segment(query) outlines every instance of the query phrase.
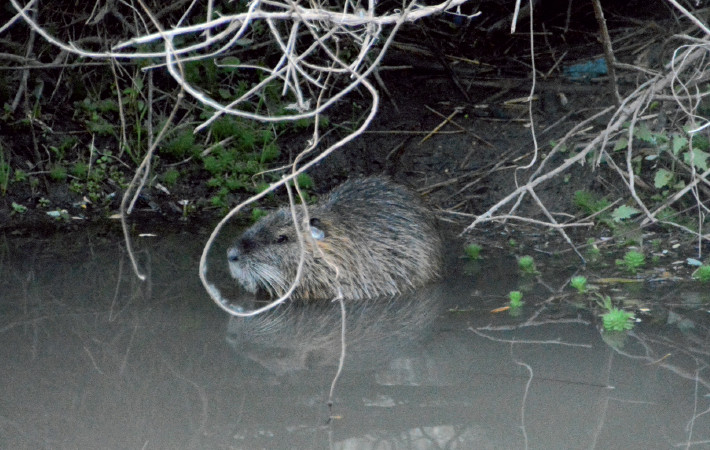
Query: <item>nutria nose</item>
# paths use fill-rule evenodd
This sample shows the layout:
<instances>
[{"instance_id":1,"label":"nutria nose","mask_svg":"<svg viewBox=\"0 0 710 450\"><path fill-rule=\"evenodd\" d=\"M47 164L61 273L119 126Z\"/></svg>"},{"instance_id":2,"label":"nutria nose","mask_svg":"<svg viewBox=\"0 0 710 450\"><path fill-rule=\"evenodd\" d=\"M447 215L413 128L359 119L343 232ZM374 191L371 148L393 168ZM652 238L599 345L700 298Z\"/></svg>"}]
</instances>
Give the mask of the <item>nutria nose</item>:
<instances>
[{"instance_id":1,"label":"nutria nose","mask_svg":"<svg viewBox=\"0 0 710 450\"><path fill-rule=\"evenodd\" d=\"M240 251L235 247L230 247L227 252L227 256L229 261L238 261L240 256Z\"/></svg>"}]
</instances>

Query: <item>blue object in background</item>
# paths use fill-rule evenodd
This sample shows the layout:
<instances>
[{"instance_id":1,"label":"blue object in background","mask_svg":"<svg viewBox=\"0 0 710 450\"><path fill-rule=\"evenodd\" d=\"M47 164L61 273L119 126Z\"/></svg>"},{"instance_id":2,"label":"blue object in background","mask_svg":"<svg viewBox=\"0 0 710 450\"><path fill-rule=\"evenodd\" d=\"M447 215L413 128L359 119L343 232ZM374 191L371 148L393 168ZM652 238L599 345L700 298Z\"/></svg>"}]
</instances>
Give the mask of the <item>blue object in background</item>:
<instances>
[{"instance_id":1,"label":"blue object in background","mask_svg":"<svg viewBox=\"0 0 710 450\"><path fill-rule=\"evenodd\" d=\"M608 73L608 67L604 58L599 58L599 59L569 66L564 68L563 72L566 77L573 81L589 81L590 79L605 75Z\"/></svg>"}]
</instances>

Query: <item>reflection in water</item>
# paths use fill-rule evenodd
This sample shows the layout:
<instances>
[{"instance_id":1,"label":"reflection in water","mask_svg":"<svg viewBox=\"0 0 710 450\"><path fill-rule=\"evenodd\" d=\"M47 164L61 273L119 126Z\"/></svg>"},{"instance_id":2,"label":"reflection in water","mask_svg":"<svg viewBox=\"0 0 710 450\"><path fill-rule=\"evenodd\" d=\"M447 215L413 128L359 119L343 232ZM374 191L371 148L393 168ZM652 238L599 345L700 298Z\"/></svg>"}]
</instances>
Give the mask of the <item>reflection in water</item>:
<instances>
[{"instance_id":1,"label":"reflection in water","mask_svg":"<svg viewBox=\"0 0 710 450\"><path fill-rule=\"evenodd\" d=\"M119 238L77 234L44 240L0 238L0 449L63 448L332 448L339 449L526 448L705 448L710 440L710 402L707 301L699 291L696 304L677 300L665 314L655 314L618 341L598 331L592 318L542 301L543 296L529 291L521 318L489 313L520 281L494 259L475 278L454 269L443 285L410 297L381 302L347 303L346 368L336 387L333 412L341 418L326 426L328 393L340 354L340 312L335 304L292 305L252 319L231 319L213 305L198 282L196 264L203 241L188 233L177 233L138 243L140 262L149 275L148 283L138 282L129 269ZM689 299L692 293L679 293L677 287L653 287L633 294L645 299Z\"/></svg>"},{"instance_id":2,"label":"reflection in water","mask_svg":"<svg viewBox=\"0 0 710 450\"><path fill-rule=\"evenodd\" d=\"M278 376L300 371L336 367L341 355L342 320L340 304L328 302L312 302L304 305L286 305L256 317L244 318L231 317L227 330L227 341L238 355L256 362L273 374ZM365 371L375 369L411 350L423 340L440 311L435 289L423 289L418 293L394 299L372 299L345 303L345 342L347 347L346 370Z\"/></svg>"}]
</instances>

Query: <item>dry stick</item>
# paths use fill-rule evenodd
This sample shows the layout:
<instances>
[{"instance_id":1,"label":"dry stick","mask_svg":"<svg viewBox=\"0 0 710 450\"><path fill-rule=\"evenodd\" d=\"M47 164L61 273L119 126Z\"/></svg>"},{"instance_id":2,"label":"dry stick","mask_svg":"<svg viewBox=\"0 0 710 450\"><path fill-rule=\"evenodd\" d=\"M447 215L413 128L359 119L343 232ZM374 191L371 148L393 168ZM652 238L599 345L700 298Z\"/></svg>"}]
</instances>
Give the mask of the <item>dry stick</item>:
<instances>
[{"instance_id":1,"label":"dry stick","mask_svg":"<svg viewBox=\"0 0 710 450\"><path fill-rule=\"evenodd\" d=\"M146 281L146 275L140 271L132 247L132 243L126 218L131 212L148 176L153 153L172 122L179 108L181 102L184 96L184 92L181 88L172 111L153 143L148 149L145 156L136 171L133 178L124 192L120 206L121 223L127 250L132 266L137 277L142 281ZM149 17L154 20L154 24L158 29L162 29L158 23L154 19L143 3L139 0ZM131 194L135 189L135 193L127 208ZM166 40L166 48L171 48L171 43ZM182 72L182 65L180 69Z\"/></svg>"},{"instance_id":2,"label":"dry stick","mask_svg":"<svg viewBox=\"0 0 710 450\"><path fill-rule=\"evenodd\" d=\"M532 188L529 188L528 191L539 207L548 218L549 220L560 233L563 237L574 250L575 252L580 258L584 264L586 264L586 260L578 250L569 237L562 226L554 219L554 217L548 210L541 201Z\"/></svg>"},{"instance_id":3,"label":"dry stick","mask_svg":"<svg viewBox=\"0 0 710 450\"><path fill-rule=\"evenodd\" d=\"M355 27L371 24L379 26L395 24L393 28L399 28L405 20L410 22L425 16L455 8L467 0L450 0L437 5L423 7L412 2L403 13L394 13L379 17L362 16L358 13L348 14L317 9L309 9L293 4L284 11L271 12L255 11L260 2L252 2L247 13L223 16L205 23L167 30L131 39L115 46L113 52L89 52L64 43L51 36L26 14L21 9L15 0L9 0L29 26L52 44L70 52L86 57L104 58L108 57L125 58L148 58L153 57L174 58L168 54L179 55L197 51L207 47L219 39L206 39L198 45L177 49L172 48L170 52L121 53L120 50L130 46L147 43L157 40L169 39L184 34L202 33L209 28L227 26L229 33L222 33L222 37L236 30L235 36L218 51L224 51L247 31L250 22L257 19L272 20L292 20L295 16L307 19L311 23L322 22L333 25ZM179 76L177 81L182 84L186 92L204 104L216 110L215 116L198 127L197 131L207 126L221 114L229 114L251 119L269 122L276 122L309 118L324 111L358 86L359 82L353 83L321 105L320 109L291 115L274 117L256 114L222 105L195 89ZM267 83L278 77L271 75L261 83ZM176 73L168 67L171 76L176 77ZM384 47L378 56L377 61L381 60ZM378 64L373 62L372 68ZM372 70L368 69L367 74Z\"/></svg>"},{"instance_id":4,"label":"dry stick","mask_svg":"<svg viewBox=\"0 0 710 450\"><path fill-rule=\"evenodd\" d=\"M126 133L126 129L127 129L124 111L119 79L115 68L116 60L112 58L108 61L113 75L116 86L116 92L119 115L121 126L121 139L119 152L117 156L120 158L122 156L125 149L128 145L128 141ZM151 108L151 103L147 105Z\"/></svg>"},{"instance_id":5,"label":"dry stick","mask_svg":"<svg viewBox=\"0 0 710 450\"><path fill-rule=\"evenodd\" d=\"M459 128L461 132L464 132L471 135L478 140L483 143L490 147L495 148L495 146L491 143L486 140L457 122L451 119L427 105L424 106L433 113L443 118L448 120L448 122L455 126ZM458 132L454 131L447 132L439 130L436 134L458 134ZM459 113L464 111L464 107L456 107L460 109Z\"/></svg>"},{"instance_id":6,"label":"dry stick","mask_svg":"<svg viewBox=\"0 0 710 450\"><path fill-rule=\"evenodd\" d=\"M529 40L531 64L531 70L532 80L529 94L527 98L528 112L528 118L529 122L534 154L530 162L524 166L516 167L513 174L514 178L515 186L519 187L517 175L519 170L526 170L533 167L537 161L539 153L539 149L535 129L535 123L532 108L532 103L536 90L537 76L534 42L533 0L530 0L529 7ZM516 202L509 211L508 214L513 214L521 203L527 191L525 189L518 198Z\"/></svg>"},{"instance_id":7,"label":"dry stick","mask_svg":"<svg viewBox=\"0 0 710 450\"><path fill-rule=\"evenodd\" d=\"M463 111L463 107L455 107L453 112L447 117L445 119L423 138L417 143L420 145L426 141L434 135L450 121L454 117L458 114Z\"/></svg>"},{"instance_id":8,"label":"dry stick","mask_svg":"<svg viewBox=\"0 0 710 450\"><path fill-rule=\"evenodd\" d=\"M15 22L19 20L20 17L22 17L22 14L18 12L18 13L14 15L11 19L4 24L5 25L0 26L0 34L1 34L6 30L10 28ZM22 9L23 12L25 12L34 6L36 0L30 0Z\"/></svg>"},{"instance_id":9,"label":"dry stick","mask_svg":"<svg viewBox=\"0 0 710 450\"><path fill-rule=\"evenodd\" d=\"M650 95L650 91L646 91L639 99L639 108L634 109L628 131L628 140L626 156L626 161L628 177L628 185L631 195L647 216L650 216L650 212L643 201L641 200L636 191L635 186L635 176L632 163L633 132L642 103L647 103L646 101Z\"/></svg>"},{"instance_id":10,"label":"dry stick","mask_svg":"<svg viewBox=\"0 0 710 450\"><path fill-rule=\"evenodd\" d=\"M476 225L481 222L493 220L492 215L501 207L523 193L526 188L531 188L565 170L574 163L585 157L597 143L601 140L603 149L609 136L620 128L622 124L630 114L630 111L638 111L644 99L656 92L658 92L669 84L674 74L669 74L660 79L650 80L639 87L629 96L622 103L622 108L619 108L610 122L603 134L596 137L578 154L542 177L529 181L527 185L518 188L491 208L485 213L476 218L476 220L465 229L464 232L471 230ZM685 65L692 63L699 58L699 55L689 55L684 61ZM629 101L635 96L637 92L645 92L646 94L632 102ZM655 218L651 217L649 212L647 216L650 220L655 221ZM603 151L599 155L599 160L605 152ZM624 106L627 102L631 103L625 107ZM675 227L680 225L673 224ZM638 199L638 195L634 198Z\"/></svg>"},{"instance_id":11,"label":"dry stick","mask_svg":"<svg viewBox=\"0 0 710 450\"><path fill-rule=\"evenodd\" d=\"M10 109L13 113L17 108L24 94L29 95L27 88L27 83L29 76L29 69L24 69L22 75L19 88L13 101L10 106ZM27 42L25 55L25 59L28 61L33 50L36 33L35 31L31 29L29 38ZM41 160L36 147L35 150L38 163ZM21 13L20 11L10 22L14 22ZM35 7L31 10L37 15L37 7ZM29 9L29 3L23 10ZM27 114L31 114L28 108Z\"/></svg>"},{"instance_id":12,"label":"dry stick","mask_svg":"<svg viewBox=\"0 0 710 450\"><path fill-rule=\"evenodd\" d=\"M667 0L677 9L688 18L699 28L707 35L710 35L710 29L686 9L675 0Z\"/></svg>"},{"instance_id":13,"label":"dry stick","mask_svg":"<svg viewBox=\"0 0 710 450\"><path fill-rule=\"evenodd\" d=\"M576 163L584 159L605 137L599 134L585 146L585 148L576 155L566 160L561 165L542 176L536 178L530 181L525 185L519 187L488 209L485 213L478 216L463 232L467 232L473 229L477 224L493 220L493 214L502 207L520 195L529 188L533 188L541 183L554 177ZM623 120L618 120L614 123L609 125L607 129L611 132L618 130L623 124Z\"/></svg>"},{"instance_id":14,"label":"dry stick","mask_svg":"<svg viewBox=\"0 0 710 450\"><path fill-rule=\"evenodd\" d=\"M610 78L610 88L611 92L614 97L617 106L621 105L621 98L618 89L615 67L615 58L611 44L611 40L608 31L602 8L599 0L592 0L596 19L598 23L602 40L607 68Z\"/></svg>"},{"instance_id":15,"label":"dry stick","mask_svg":"<svg viewBox=\"0 0 710 450\"><path fill-rule=\"evenodd\" d=\"M463 96L467 103L471 103L470 97L467 91L464 89L457 76L447 61L443 51L433 39L425 26L420 24L419 28L426 38L431 50L458 91Z\"/></svg>"},{"instance_id":16,"label":"dry stick","mask_svg":"<svg viewBox=\"0 0 710 450\"><path fill-rule=\"evenodd\" d=\"M561 224L556 222L552 223L516 215L500 215L495 217L496 219L507 220L518 220L518 221L540 225L559 230L564 228L581 227L590 227L594 226L594 222L585 222L563 223ZM476 216L474 214L460 212L452 209L447 209L442 211L448 214L464 217L473 218Z\"/></svg>"}]
</instances>

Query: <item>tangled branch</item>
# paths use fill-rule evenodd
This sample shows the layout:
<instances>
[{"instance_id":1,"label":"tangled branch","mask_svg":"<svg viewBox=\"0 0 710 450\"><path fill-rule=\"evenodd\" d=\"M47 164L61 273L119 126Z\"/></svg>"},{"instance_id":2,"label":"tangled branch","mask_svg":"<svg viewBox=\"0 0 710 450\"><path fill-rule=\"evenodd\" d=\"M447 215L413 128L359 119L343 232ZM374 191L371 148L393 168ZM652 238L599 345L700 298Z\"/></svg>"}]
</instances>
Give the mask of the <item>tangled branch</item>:
<instances>
[{"instance_id":1,"label":"tangled branch","mask_svg":"<svg viewBox=\"0 0 710 450\"><path fill-rule=\"evenodd\" d=\"M565 137L558 141L546 159L542 160L525 183L516 185L516 189L474 219L464 231L469 231L480 224L509 219L528 195L550 221L544 225L558 230L571 245L571 240L535 194L535 189L545 182L551 180L577 163L583 163L594 154L595 168L603 162L609 165L620 177L627 189L632 200L643 214L640 225L645 226L654 223L663 223L693 234L699 241L710 241L710 234L702 232L702 227L705 217L710 211L707 205L709 200L697 186L710 187L710 169L698 171L705 164L694 160L696 154L692 143L693 137L707 131L710 126L710 119L699 112L701 105L710 95L707 91L708 74L710 70L710 38L706 35L700 38L684 35L677 35L673 37L684 42L675 51L664 73L656 73L623 98L618 107L609 107L575 126ZM639 175L635 173L632 161L639 154L633 143L639 120L646 115L654 116L650 109L661 103L674 102L676 109L676 127L684 129L689 141L688 161L683 161L674 154L670 154L680 171L685 171L686 184L658 206L652 207L638 194L636 186ZM554 161L553 157L563 150L573 135L589 123L611 113L605 128L574 155L564 160L555 167L548 167L548 161ZM689 192L694 200L698 214L698 230L692 230L675 222L659 219L659 214L680 200L686 198ZM609 144L625 134L628 143L622 163L618 164ZM634 66L612 62L617 69L636 70ZM650 75L649 71L637 70L641 75ZM683 14L693 16L683 9ZM708 30L701 23L701 30ZM500 213L508 205L508 210Z\"/></svg>"}]
</instances>

